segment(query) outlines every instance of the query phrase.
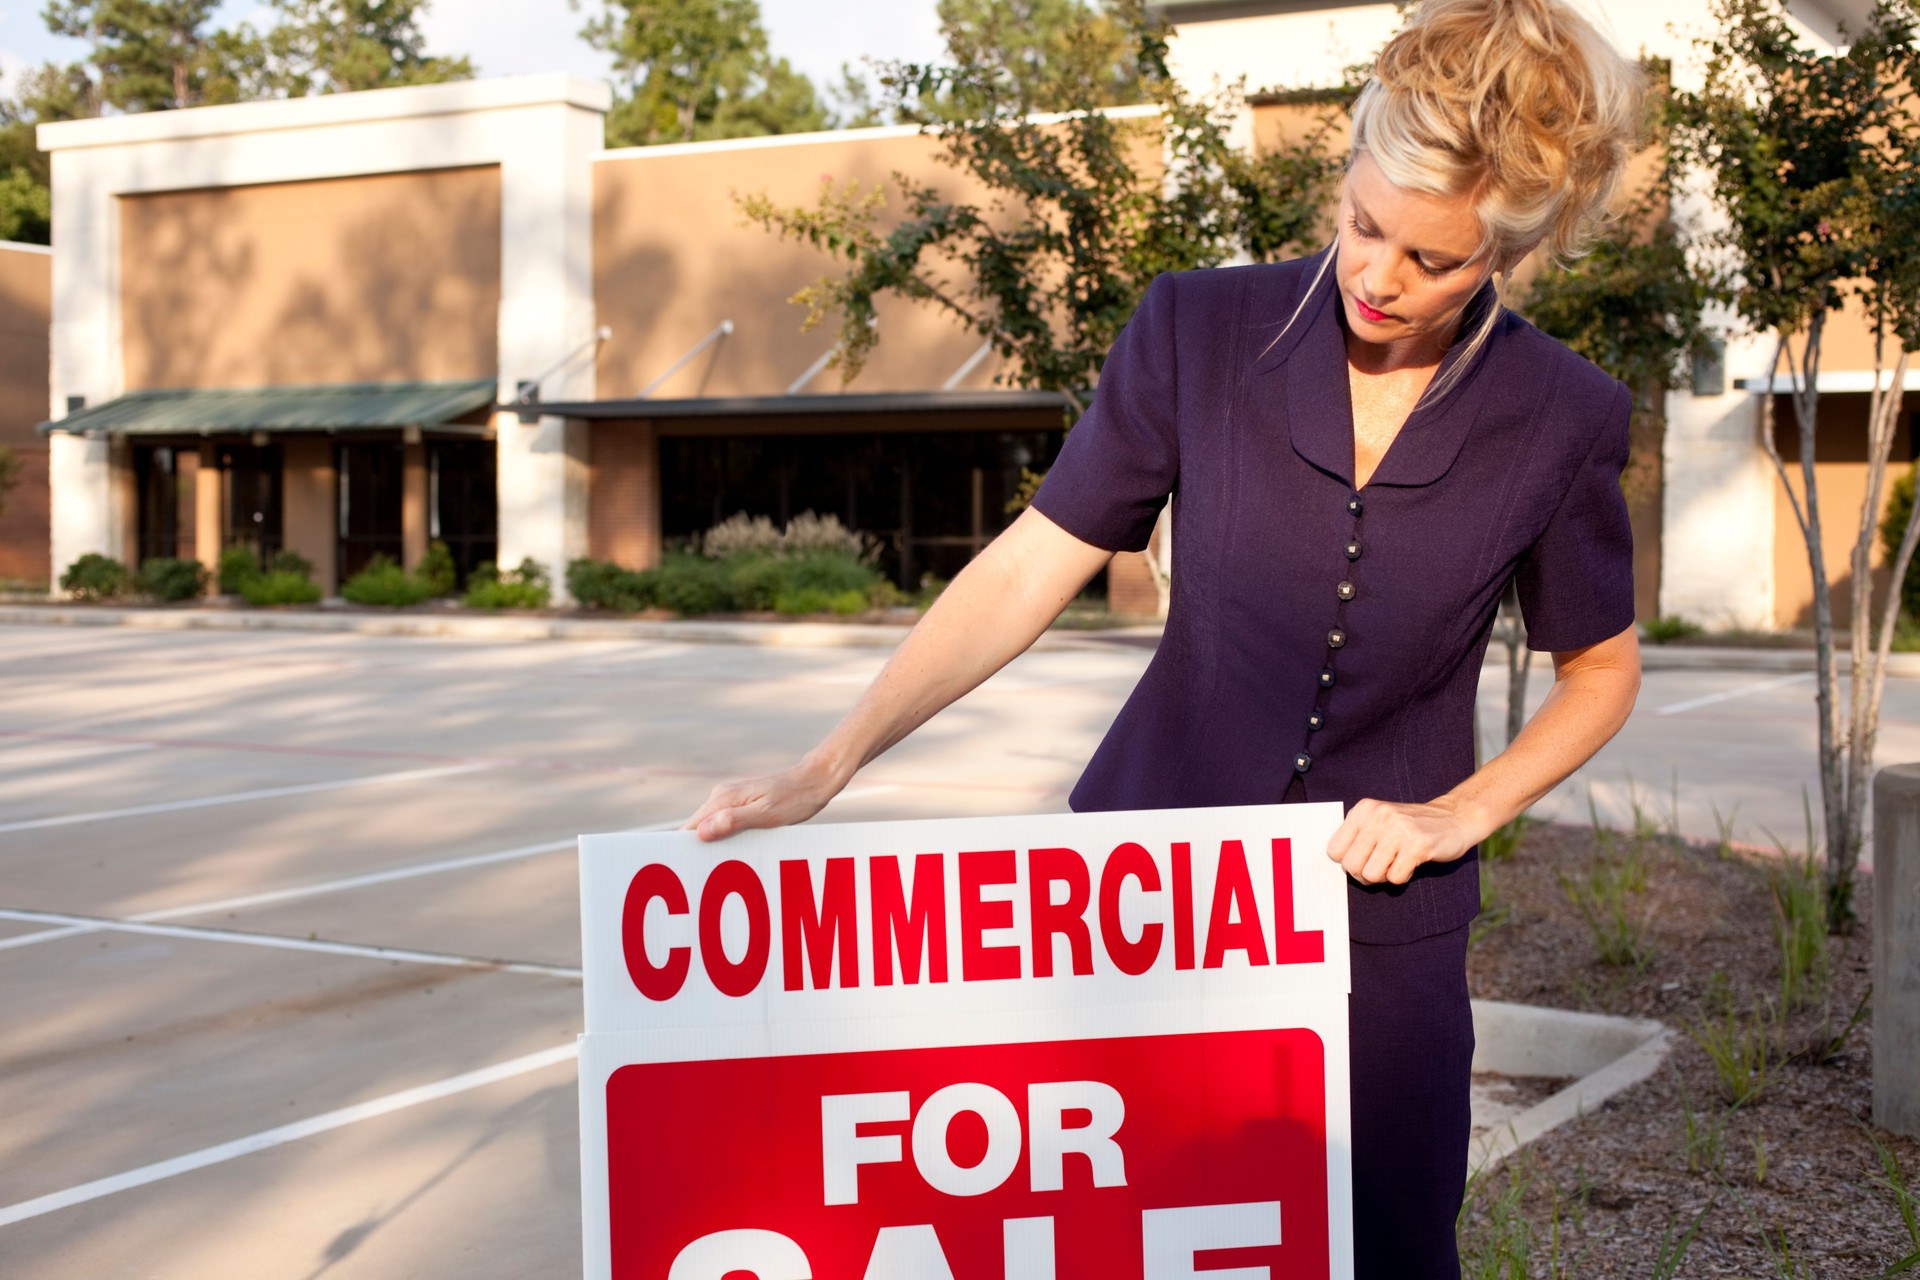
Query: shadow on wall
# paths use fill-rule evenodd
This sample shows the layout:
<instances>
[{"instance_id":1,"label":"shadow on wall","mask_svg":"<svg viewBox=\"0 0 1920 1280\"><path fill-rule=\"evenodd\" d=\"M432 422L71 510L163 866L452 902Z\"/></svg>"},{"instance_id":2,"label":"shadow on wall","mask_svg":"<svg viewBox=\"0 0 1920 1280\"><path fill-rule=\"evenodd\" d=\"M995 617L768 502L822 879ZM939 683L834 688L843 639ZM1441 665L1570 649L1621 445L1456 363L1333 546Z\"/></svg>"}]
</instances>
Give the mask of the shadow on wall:
<instances>
[{"instance_id":1,"label":"shadow on wall","mask_svg":"<svg viewBox=\"0 0 1920 1280\"><path fill-rule=\"evenodd\" d=\"M219 387L485 377L496 368L500 285L500 203L498 168L487 167L131 197L123 208L125 358L128 387Z\"/></svg>"}]
</instances>

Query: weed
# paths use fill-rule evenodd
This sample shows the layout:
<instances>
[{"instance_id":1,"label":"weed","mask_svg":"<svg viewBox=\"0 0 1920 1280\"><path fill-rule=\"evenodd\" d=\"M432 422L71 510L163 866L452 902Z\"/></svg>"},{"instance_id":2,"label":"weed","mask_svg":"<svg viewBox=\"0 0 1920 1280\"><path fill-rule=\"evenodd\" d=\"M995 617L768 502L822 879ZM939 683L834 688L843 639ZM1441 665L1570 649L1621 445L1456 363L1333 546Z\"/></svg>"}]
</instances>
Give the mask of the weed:
<instances>
[{"instance_id":1,"label":"weed","mask_svg":"<svg viewBox=\"0 0 1920 1280\"><path fill-rule=\"evenodd\" d=\"M1738 802L1723 816L1716 802L1710 801L1718 836L1716 852L1719 859L1724 861L1734 858L1733 835L1738 808Z\"/></svg>"},{"instance_id":2,"label":"weed","mask_svg":"<svg viewBox=\"0 0 1920 1280\"><path fill-rule=\"evenodd\" d=\"M1750 1140L1754 1154L1755 1166L1753 1180L1756 1186L1764 1185L1769 1168L1769 1160L1763 1133L1756 1132Z\"/></svg>"},{"instance_id":3,"label":"weed","mask_svg":"<svg viewBox=\"0 0 1920 1280\"><path fill-rule=\"evenodd\" d=\"M1526 832L1536 821L1523 813L1497 829L1480 842L1480 856L1483 863L1505 861L1516 853Z\"/></svg>"},{"instance_id":4,"label":"weed","mask_svg":"<svg viewBox=\"0 0 1920 1280\"><path fill-rule=\"evenodd\" d=\"M1490 866L1483 865L1478 868L1480 912L1471 925L1468 942L1469 949L1476 946L1508 921L1512 909L1503 899Z\"/></svg>"},{"instance_id":5,"label":"weed","mask_svg":"<svg viewBox=\"0 0 1920 1280\"><path fill-rule=\"evenodd\" d=\"M1654 951L1646 936L1647 914L1637 906L1638 887L1644 887L1644 875L1636 888L1633 870L1614 860L1595 861L1578 880L1561 872L1559 879L1568 897L1588 925L1601 961L1608 966L1642 971L1652 962Z\"/></svg>"},{"instance_id":6,"label":"weed","mask_svg":"<svg viewBox=\"0 0 1920 1280\"><path fill-rule=\"evenodd\" d=\"M1689 1172L1709 1174L1717 1178L1721 1175L1724 1159L1724 1134L1730 1111L1702 1118L1695 1109L1683 1085L1681 1089L1683 1117L1683 1152Z\"/></svg>"},{"instance_id":7,"label":"weed","mask_svg":"<svg viewBox=\"0 0 1920 1280\"><path fill-rule=\"evenodd\" d=\"M1784 1226L1776 1225L1770 1228L1761 1226L1759 1234L1779 1280L1813 1280L1813 1272L1804 1256L1796 1256L1791 1240Z\"/></svg>"},{"instance_id":8,"label":"weed","mask_svg":"<svg viewBox=\"0 0 1920 1280\"><path fill-rule=\"evenodd\" d=\"M1629 772L1626 783L1632 826L1632 837L1635 848L1640 849L1659 840L1664 833L1651 808L1643 803L1637 786Z\"/></svg>"},{"instance_id":9,"label":"weed","mask_svg":"<svg viewBox=\"0 0 1920 1280\"><path fill-rule=\"evenodd\" d=\"M1720 1014L1686 1026L1691 1036L1708 1055L1715 1066L1726 1102L1736 1107L1755 1097L1770 1083L1778 1061L1771 1008L1755 1002L1744 1017L1738 1010L1724 975L1715 972L1709 986L1708 1004L1720 1006Z\"/></svg>"},{"instance_id":10,"label":"weed","mask_svg":"<svg viewBox=\"0 0 1920 1280\"><path fill-rule=\"evenodd\" d=\"M1713 1205L1710 1200L1699 1212L1677 1240L1673 1234L1677 1219L1670 1220L1666 1228L1650 1275L1653 1280L1670 1280L1679 1275L1679 1269Z\"/></svg>"},{"instance_id":11,"label":"weed","mask_svg":"<svg viewBox=\"0 0 1920 1280\"><path fill-rule=\"evenodd\" d=\"M1487 1174L1478 1170L1471 1178L1457 1219L1456 1234L1459 1245L1462 1280L1526 1280L1530 1276L1533 1245L1532 1227L1522 1210L1522 1203L1533 1179L1522 1161L1509 1161L1507 1185L1499 1194L1487 1197L1480 1186ZM1475 1212L1476 1204L1484 1199L1485 1205Z\"/></svg>"},{"instance_id":12,"label":"weed","mask_svg":"<svg viewBox=\"0 0 1920 1280\"><path fill-rule=\"evenodd\" d=\"M1821 869L1810 859L1801 860L1788 857L1767 876L1775 911L1774 925L1780 956L1780 984L1783 1008L1808 1007L1826 995L1830 977L1827 937L1826 893Z\"/></svg>"},{"instance_id":13,"label":"weed","mask_svg":"<svg viewBox=\"0 0 1920 1280\"><path fill-rule=\"evenodd\" d=\"M1890 1194L1907 1234L1911 1250L1907 1255L1894 1263L1882 1273L1883 1277L1910 1273L1920 1269L1920 1199L1906 1177L1896 1154L1879 1140L1870 1128L1867 1133L1883 1173L1873 1180Z\"/></svg>"},{"instance_id":14,"label":"weed","mask_svg":"<svg viewBox=\"0 0 1920 1280\"><path fill-rule=\"evenodd\" d=\"M1852 1035L1871 1015L1872 988L1870 983L1846 1023L1836 1032L1833 1027L1831 998L1826 1003L1821 1029L1794 1055L1795 1060L1818 1066L1828 1065L1840 1057Z\"/></svg>"},{"instance_id":15,"label":"weed","mask_svg":"<svg viewBox=\"0 0 1920 1280\"><path fill-rule=\"evenodd\" d=\"M1643 623L1643 629L1649 644L1664 644L1677 640L1704 634L1704 629L1699 625L1678 616L1663 615Z\"/></svg>"}]
</instances>

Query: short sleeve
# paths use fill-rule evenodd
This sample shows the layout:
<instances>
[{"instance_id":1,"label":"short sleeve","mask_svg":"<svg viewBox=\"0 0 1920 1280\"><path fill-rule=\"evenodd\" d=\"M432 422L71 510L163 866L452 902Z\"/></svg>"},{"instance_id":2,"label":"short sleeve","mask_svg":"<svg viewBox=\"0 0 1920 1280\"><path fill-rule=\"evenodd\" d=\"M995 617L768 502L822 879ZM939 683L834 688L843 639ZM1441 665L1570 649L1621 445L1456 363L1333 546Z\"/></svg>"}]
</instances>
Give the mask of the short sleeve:
<instances>
[{"instance_id":1,"label":"short sleeve","mask_svg":"<svg viewBox=\"0 0 1920 1280\"><path fill-rule=\"evenodd\" d=\"M1092 404L1069 432L1060 453L1033 499L1033 505L1065 530L1091 545L1114 551L1144 549L1163 505L1176 486L1178 470L1173 324L1173 279L1164 273L1152 281L1144 299L1107 354Z\"/></svg>"},{"instance_id":2,"label":"short sleeve","mask_svg":"<svg viewBox=\"0 0 1920 1280\"><path fill-rule=\"evenodd\" d=\"M1620 478L1627 463L1631 398L1624 384L1614 383L1617 396L1548 525L1517 567L1516 583L1530 650L1556 652L1578 649L1606 640L1630 627L1634 621L1633 557L1631 528Z\"/></svg>"}]
</instances>

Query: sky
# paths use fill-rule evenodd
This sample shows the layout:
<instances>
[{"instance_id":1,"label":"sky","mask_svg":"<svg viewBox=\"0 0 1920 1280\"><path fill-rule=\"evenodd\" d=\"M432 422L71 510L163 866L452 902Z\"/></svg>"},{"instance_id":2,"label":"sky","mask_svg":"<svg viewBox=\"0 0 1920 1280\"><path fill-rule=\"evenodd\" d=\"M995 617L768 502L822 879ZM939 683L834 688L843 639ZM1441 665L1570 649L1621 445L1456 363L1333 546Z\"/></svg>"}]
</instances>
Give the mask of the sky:
<instances>
[{"instance_id":1,"label":"sky","mask_svg":"<svg viewBox=\"0 0 1920 1280\"><path fill-rule=\"evenodd\" d=\"M430 53L471 56L479 73L486 76L565 71L584 76L605 77L607 60L577 36L589 13L570 9L567 0L432 0L422 23ZM759 0L773 54L786 57L821 88L838 83L840 63L868 56L884 59L928 60L940 52L933 0L889 0L871 4L834 0ZM40 15L44 0L0 0L0 94L11 93L13 77L22 69L46 60L77 60L84 46L48 34ZM214 19L220 26L248 20L258 27L267 25L272 11L258 0L225 0Z\"/></svg>"}]
</instances>

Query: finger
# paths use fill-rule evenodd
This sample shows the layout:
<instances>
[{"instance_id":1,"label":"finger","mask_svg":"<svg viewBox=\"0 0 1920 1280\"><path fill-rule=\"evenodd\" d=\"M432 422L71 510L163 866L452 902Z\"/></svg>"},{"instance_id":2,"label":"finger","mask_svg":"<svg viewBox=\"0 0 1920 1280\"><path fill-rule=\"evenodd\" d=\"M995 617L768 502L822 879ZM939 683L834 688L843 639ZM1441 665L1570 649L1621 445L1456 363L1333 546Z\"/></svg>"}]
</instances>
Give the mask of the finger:
<instances>
[{"instance_id":1,"label":"finger","mask_svg":"<svg viewBox=\"0 0 1920 1280\"><path fill-rule=\"evenodd\" d=\"M1383 839L1375 844L1367 859L1361 878L1367 883L1372 884L1380 883L1387 878L1388 874L1400 855L1400 846L1391 839Z\"/></svg>"},{"instance_id":2,"label":"finger","mask_svg":"<svg viewBox=\"0 0 1920 1280\"><path fill-rule=\"evenodd\" d=\"M1342 866L1346 873L1356 879L1362 879L1367 862L1377 842L1377 834L1369 827L1361 830L1355 837L1341 861Z\"/></svg>"},{"instance_id":3,"label":"finger","mask_svg":"<svg viewBox=\"0 0 1920 1280\"><path fill-rule=\"evenodd\" d=\"M1404 850L1394 858L1386 877L1392 884L1403 885L1408 883L1419 866L1425 859L1412 851Z\"/></svg>"},{"instance_id":4,"label":"finger","mask_svg":"<svg viewBox=\"0 0 1920 1280\"><path fill-rule=\"evenodd\" d=\"M1332 861L1343 862L1355 839L1362 825L1361 817L1357 810L1349 813L1329 840L1327 847L1327 855Z\"/></svg>"}]
</instances>

